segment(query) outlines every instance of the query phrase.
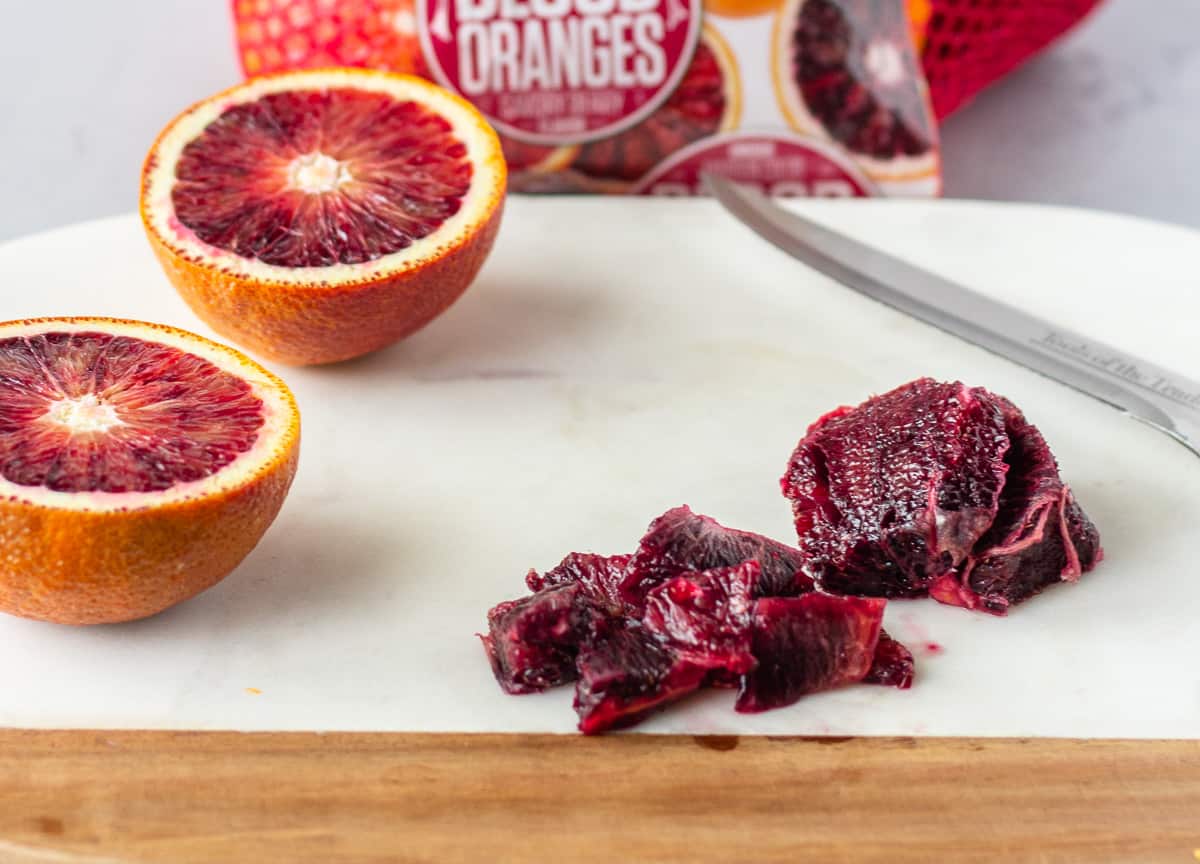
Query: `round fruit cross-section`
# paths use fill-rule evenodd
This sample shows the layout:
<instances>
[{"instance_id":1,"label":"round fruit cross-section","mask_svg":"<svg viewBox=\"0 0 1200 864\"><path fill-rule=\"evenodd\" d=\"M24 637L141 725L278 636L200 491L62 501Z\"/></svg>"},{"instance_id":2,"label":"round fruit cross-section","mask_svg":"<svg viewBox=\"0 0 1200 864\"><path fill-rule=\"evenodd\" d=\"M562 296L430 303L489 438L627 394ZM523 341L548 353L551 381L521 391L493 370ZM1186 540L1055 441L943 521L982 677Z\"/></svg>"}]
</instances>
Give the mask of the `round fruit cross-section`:
<instances>
[{"instance_id":1,"label":"round fruit cross-section","mask_svg":"<svg viewBox=\"0 0 1200 864\"><path fill-rule=\"evenodd\" d=\"M68 624L110 623L146 617L190 597L223 579L253 548L278 513L293 479L299 451L299 416L294 399L283 382L237 351L186 332L155 324L100 318L59 318L0 323L0 548L0 610L25 617Z\"/></svg>"},{"instance_id":2,"label":"round fruit cross-section","mask_svg":"<svg viewBox=\"0 0 1200 864\"><path fill-rule=\"evenodd\" d=\"M648 118L630 129L615 136L582 145L572 167L576 172L593 181L592 186L600 191L622 191L672 153L699 139L736 128L741 112L741 84L733 52L716 30L706 25L683 79L665 103Z\"/></svg>"},{"instance_id":3,"label":"round fruit cross-section","mask_svg":"<svg viewBox=\"0 0 1200 864\"><path fill-rule=\"evenodd\" d=\"M469 286L490 250L500 222L506 171L498 138L474 107L421 78L357 69L299 71L255 79L195 105L168 124L149 153L142 174L141 213L150 241L169 277L191 308L219 333L274 360L299 364L332 362L364 354L411 334L445 310Z\"/></svg>"},{"instance_id":4,"label":"round fruit cross-section","mask_svg":"<svg viewBox=\"0 0 1200 864\"><path fill-rule=\"evenodd\" d=\"M874 179L918 178L937 171L936 134L926 89L913 46L905 7L901 3L870 0L784 0L775 20L772 63L777 97L790 124L802 133L819 134L844 146Z\"/></svg>"}]
</instances>

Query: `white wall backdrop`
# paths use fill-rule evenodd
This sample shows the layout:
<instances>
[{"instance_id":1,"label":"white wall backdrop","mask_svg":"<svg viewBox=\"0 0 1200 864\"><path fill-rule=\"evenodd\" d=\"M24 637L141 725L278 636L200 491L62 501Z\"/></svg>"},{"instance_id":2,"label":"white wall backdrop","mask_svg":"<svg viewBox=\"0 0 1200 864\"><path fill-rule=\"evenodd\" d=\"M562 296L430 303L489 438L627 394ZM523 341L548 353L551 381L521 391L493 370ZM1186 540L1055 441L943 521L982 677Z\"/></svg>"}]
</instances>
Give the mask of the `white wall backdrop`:
<instances>
[{"instance_id":1,"label":"white wall backdrop","mask_svg":"<svg viewBox=\"0 0 1200 864\"><path fill-rule=\"evenodd\" d=\"M1200 2L1196 0L1108 0L1106 5L1062 44L989 91L947 122L944 133L947 196L1074 203L1200 226ZM58 225L131 210L136 206L136 182L143 154L161 125L185 105L238 80L227 0L0 0L0 236L0 240Z\"/></svg>"}]
</instances>

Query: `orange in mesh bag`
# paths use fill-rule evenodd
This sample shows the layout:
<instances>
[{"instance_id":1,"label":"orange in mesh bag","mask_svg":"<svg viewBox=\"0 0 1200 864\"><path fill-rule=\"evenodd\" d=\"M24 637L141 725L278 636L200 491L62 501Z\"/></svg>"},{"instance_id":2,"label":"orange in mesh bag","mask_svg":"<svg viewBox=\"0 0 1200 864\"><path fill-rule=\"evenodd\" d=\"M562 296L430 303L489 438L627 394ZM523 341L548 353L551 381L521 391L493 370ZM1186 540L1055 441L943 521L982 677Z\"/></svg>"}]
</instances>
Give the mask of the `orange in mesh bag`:
<instances>
[{"instance_id":1,"label":"orange in mesh bag","mask_svg":"<svg viewBox=\"0 0 1200 864\"><path fill-rule=\"evenodd\" d=\"M820 195L935 194L941 185L936 130L930 99L942 110L970 96L988 70L1005 68L995 40L1013 40L1011 31L988 31L986 22L1020 23L1060 33L1061 17L1013 11L1036 3L939 0L690 0L233 0L237 42L246 75L332 65L369 66L425 76L463 94L480 108L501 134L510 168L510 188L520 191L686 194L700 191L699 172L710 169L781 194ZM928 91L917 50L923 44L927 69L936 57L935 76L947 95ZM1050 38L1039 31L1021 36L1022 57ZM1054 9L1093 5L1085 0L1057 0ZM972 62L972 39L987 51Z\"/></svg>"}]
</instances>

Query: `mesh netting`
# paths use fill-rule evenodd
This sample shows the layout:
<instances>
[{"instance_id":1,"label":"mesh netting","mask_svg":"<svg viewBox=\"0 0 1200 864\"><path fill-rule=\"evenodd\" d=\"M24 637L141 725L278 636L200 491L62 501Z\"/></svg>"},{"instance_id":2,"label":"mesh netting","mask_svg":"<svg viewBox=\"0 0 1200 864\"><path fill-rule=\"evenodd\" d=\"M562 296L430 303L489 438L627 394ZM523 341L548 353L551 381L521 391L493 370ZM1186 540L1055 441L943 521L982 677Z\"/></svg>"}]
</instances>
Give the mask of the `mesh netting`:
<instances>
[{"instance_id":1,"label":"mesh netting","mask_svg":"<svg viewBox=\"0 0 1200 864\"><path fill-rule=\"evenodd\" d=\"M932 0L922 59L935 112L939 119L949 114L987 85L1011 70L1072 26L1098 4L1100 0Z\"/></svg>"}]
</instances>

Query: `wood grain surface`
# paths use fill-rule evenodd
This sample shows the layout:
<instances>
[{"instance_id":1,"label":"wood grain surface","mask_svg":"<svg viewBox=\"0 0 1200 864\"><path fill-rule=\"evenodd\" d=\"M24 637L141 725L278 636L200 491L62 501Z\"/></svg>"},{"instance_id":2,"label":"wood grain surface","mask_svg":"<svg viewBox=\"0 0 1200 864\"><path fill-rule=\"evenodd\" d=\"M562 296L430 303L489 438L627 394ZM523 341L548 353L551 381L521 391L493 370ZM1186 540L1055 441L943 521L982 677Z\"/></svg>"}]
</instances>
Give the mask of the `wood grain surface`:
<instances>
[{"instance_id":1,"label":"wood grain surface","mask_svg":"<svg viewBox=\"0 0 1200 864\"><path fill-rule=\"evenodd\" d=\"M1200 742L944 739L851 739L616 736L590 739L554 736L0 731L0 863L225 862L729 862L1184 862L1200 861Z\"/></svg>"}]
</instances>

